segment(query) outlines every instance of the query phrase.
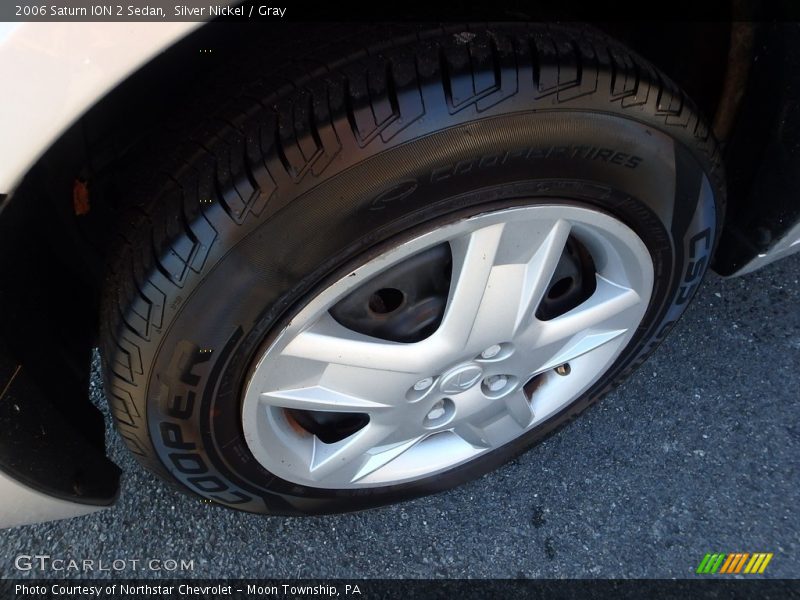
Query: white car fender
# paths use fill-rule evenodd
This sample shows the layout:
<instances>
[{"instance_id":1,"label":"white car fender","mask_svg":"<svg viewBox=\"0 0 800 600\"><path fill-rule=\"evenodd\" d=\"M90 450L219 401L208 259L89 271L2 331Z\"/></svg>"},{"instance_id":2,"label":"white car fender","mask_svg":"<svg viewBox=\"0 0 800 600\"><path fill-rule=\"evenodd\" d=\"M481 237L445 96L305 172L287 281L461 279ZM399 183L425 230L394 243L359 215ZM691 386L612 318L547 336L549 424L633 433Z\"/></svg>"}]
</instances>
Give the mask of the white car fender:
<instances>
[{"instance_id":1,"label":"white car fender","mask_svg":"<svg viewBox=\"0 0 800 600\"><path fill-rule=\"evenodd\" d=\"M138 68L201 25L201 22L112 22L98 23L76 22L0 23L0 81L4 81L3 106L0 116L0 194L10 194L35 162L63 132L101 98Z\"/></svg>"}]
</instances>

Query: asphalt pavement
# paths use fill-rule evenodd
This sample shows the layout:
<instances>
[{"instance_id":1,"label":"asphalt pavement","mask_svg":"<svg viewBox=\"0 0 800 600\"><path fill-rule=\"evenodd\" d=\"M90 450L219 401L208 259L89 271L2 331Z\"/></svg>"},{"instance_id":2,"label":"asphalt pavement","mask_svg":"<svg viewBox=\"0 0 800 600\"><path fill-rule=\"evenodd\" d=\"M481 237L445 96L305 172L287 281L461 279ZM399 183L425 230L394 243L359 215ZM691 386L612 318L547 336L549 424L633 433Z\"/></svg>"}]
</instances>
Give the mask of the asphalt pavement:
<instances>
[{"instance_id":1,"label":"asphalt pavement","mask_svg":"<svg viewBox=\"0 0 800 600\"><path fill-rule=\"evenodd\" d=\"M290 578L563 577L691 577L706 552L773 552L766 577L797 577L800 557L800 256L794 256L744 278L724 280L711 273L685 315L662 346L626 383L576 421L502 469L452 491L390 507L354 514L313 518L258 517L204 504L163 484L128 456L117 434L109 429L110 457L124 469L123 490L114 508L80 518L0 531L0 577L89 576L161 577L165 576ZM47 554L55 558L137 562L139 570L91 572L19 571L14 566L17 555ZM192 570L173 572L140 570L151 560L191 561ZM93 378L92 398L102 405L100 377Z\"/></svg>"}]
</instances>

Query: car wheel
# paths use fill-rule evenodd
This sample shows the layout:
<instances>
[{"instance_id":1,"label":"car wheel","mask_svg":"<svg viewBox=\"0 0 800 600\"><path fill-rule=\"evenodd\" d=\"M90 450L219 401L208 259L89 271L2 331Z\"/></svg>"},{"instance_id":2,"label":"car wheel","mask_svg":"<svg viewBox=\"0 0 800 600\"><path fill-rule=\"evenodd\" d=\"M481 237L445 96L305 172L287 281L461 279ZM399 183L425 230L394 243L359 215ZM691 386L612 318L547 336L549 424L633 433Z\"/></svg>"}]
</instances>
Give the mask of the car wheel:
<instances>
[{"instance_id":1,"label":"car wheel","mask_svg":"<svg viewBox=\"0 0 800 600\"><path fill-rule=\"evenodd\" d=\"M688 98L663 73L618 43L590 30L532 25L487 27L419 33L351 54L325 55L328 66L309 75L299 70L291 88L273 86L268 75L253 76L238 96L220 98L201 120L176 134L170 151L156 154L157 174L145 162L133 169L144 184L132 187L122 202L132 207L106 283L101 344L107 391L120 434L139 459L156 473L212 501L253 512L303 514L362 509L446 489L496 468L596 401L640 364L682 313L703 276L717 238L725 197L714 138Z\"/></svg>"}]
</instances>

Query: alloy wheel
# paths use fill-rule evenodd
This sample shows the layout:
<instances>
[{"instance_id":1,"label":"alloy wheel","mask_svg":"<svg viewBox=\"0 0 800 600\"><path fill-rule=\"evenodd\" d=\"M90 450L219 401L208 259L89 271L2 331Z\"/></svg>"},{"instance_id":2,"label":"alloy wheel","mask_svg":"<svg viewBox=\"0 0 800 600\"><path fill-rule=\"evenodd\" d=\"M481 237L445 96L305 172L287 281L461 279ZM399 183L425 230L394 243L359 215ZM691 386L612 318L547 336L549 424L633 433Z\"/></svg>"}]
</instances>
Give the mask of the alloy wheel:
<instances>
[{"instance_id":1,"label":"alloy wheel","mask_svg":"<svg viewBox=\"0 0 800 600\"><path fill-rule=\"evenodd\" d=\"M349 272L312 297L256 359L246 383L242 412L243 432L252 454L266 470L288 481L313 487L340 489L394 485L442 473L512 441L570 405L608 370L633 336L646 311L653 286L653 266L646 245L629 227L605 212L556 202L486 212L434 227L398 243Z\"/></svg>"}]
</instances>

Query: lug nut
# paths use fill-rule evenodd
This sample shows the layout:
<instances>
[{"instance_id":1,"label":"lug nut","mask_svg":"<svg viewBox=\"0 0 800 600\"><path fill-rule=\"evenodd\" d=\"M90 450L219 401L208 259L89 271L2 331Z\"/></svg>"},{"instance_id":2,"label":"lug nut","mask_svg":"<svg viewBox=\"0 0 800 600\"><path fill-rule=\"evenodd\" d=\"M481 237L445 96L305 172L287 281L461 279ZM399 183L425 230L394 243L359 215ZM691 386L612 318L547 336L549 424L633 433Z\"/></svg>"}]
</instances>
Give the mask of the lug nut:
<instances>
[{"instance_id":1,"label":"lug nut","mask_svg":"<svg viewBox=\"0 0 800 600\"><path fill-rule=\"evenodd\" d=\"M501 351L501 347L499 344L495 344L484 350L481 354L481 358L490 359L496 356Z\"/></svg>"},{"instance_id":2,"label":"lug nut","mask_svg":"<svg viewBox=\"0 0 800 600\"><path fill-rule=\"evenodd\" d=\"M504 375L496 375L494 376L487 377L484 381L485 386L492 392L496 392L500 391L505 388L508 383L508 377Z\"/></svg>"},{"instance_id":3,"label":"lug nut","mask_svg":"<svg viewBox=\"0 0 800 600\"><path fill-rule=\"evenodd\" d=\"M420 380L414 384L413 389L417 391L421 391L429 388L433 383L433 377L427 377Z\"/></svg>"},{"instance_id":4,"label":"lug nut","mask_svg":"<svg viewBox=\"0 0 800 600\"><path fill-rule=\"evenodd\" d=\"M434 421L442 417L446 413L443 403L440 401L430 410L426 418L430 421Z\"/></svg>"},{"instance_id":5,"label":"lug nut","mask_svg":"<svg viewBox=\"0 0 800 600\"><path fill-rule=\"evenodd\" d=\"M555 370L558 375L565 376L570 374L571 370L570 366L567 362L555 368Z\"/></svg>"}]
</instances>

